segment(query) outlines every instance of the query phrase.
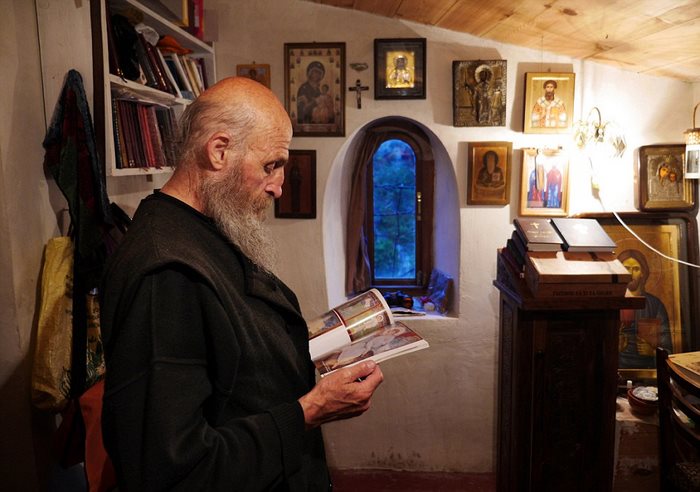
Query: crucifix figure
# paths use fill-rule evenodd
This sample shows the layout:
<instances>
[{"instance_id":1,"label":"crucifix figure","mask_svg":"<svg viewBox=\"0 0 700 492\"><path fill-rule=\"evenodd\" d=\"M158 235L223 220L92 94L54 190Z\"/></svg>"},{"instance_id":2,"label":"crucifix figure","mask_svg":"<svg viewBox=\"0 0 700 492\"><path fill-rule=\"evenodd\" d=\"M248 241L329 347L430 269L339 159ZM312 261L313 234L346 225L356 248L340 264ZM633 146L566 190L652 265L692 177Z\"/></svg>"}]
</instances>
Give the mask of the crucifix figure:
<instances>
[{"instance_id":1,"label":"crucifix figure","mask_svg":"<svg viewBox=\"0 0 700 492\"><path fill-rule=\"evenodd\" d=\"M368 90L370 88L367 86L362 86L361 83L360 79L357 79L355 85L347 90L356 92L357 108L361 110L361 95L362 91Z\"/></svg>"}]
</instances>

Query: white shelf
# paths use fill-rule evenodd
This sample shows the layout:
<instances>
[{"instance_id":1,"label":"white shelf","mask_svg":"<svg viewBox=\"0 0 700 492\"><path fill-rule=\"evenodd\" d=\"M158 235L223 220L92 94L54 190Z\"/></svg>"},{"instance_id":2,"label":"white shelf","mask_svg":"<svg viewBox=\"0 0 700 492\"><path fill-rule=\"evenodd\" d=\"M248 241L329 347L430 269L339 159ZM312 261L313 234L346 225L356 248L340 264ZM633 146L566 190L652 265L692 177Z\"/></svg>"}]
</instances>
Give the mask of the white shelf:
<instances>
[{"instance_id":1,"label":"white shelf","mask_svg":"<svg viewBox=\"0 0 700 492\"><path fill-rule=\"evenodd\" d=\"M173 36L181 46L192 51L191 56L203 58L208 81L213 84L216 80L214 61L214 48L136 0L93 0L94 4L92 9L93 39L101 43L101 49L94 50L95 54L93 72L95 76L95 85L101 85L101 91L96 90L95 107L96 128L99 132L98 137L104 140L104 159L106 176L130 176L162 174L173 172L173 167L153 168L155 167L117 168L112 117L112 93L118 94L131 99L172 107L178 116L191 101L173 95L109 73L109 58L107 37L106 6L108 2L113 14L127 10L135 10L143 14L143 23L153 28L161 35ZM102 124L97 124L98 118Z\"/></svg>"},{"instance_id":2,"label":"white shelf","mask_svg":"<svg viewBox=\"0 0 700 492\"><path fill-rule=\"evenodd\" d=\"M131 80L125 79L113 74L109 74L110 85L112 92L122 92L126 95L145 102L153 102L168 106L185 106L193 102L188 99L177 97Z\"/></svg>"},{"instance_id":3,"label":"white shelf","mask_svg":"<svg viewBox=\"0 0 700 492\"><path fill-rule=\"evenodd\" d=\"M156 168L150 167L140 167L136 168L128 168L112 169L109 175L112 176L147 176L151 175L172 173L175 168L169 167Z\"/></svg>"},{"instance_id":4,"label":"white shelf","mask_svg":"<svg viewBox=\"0 0 700 492\"><path fill-rule=\"evenodd\" d=\"M140 11L144 16L144 24L148 25L153 28L161 35L170 35L176 38L182 47L190 49L196 54L203 54L207 53L213 55L214 51L213 47L197 38L178 26L163 17L136 0L110 0L110 4L116 7L127 5L131 6Z\"/></svg>"}]
</instances>

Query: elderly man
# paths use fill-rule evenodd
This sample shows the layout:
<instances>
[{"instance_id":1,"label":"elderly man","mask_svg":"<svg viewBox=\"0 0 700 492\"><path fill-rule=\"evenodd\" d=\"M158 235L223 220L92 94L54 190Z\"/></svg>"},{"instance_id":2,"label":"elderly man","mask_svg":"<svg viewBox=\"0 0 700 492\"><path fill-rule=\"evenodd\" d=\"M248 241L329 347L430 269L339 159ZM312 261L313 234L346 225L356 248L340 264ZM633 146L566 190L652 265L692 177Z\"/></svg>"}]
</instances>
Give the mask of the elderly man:
<instances>
[{"instance_id":1,"label":"elderly man","mask_svg":"<svg viewBox=\"0 0 700 492\"><path fill-rule=\"evenodd\" d=\"M349 368L316 382L308 351L307 329L294 293L270 271L274 254L261 223L272 200L280 195L292 132L288 115L271 91L249 78L228 78L213 86L188 107L181 123L182 139L176 171L161 190L143 200L118 251L110 259L101 290L102 325L107 366L102 426L105 444L117 472L120 490L220 490L327 491L330 485L319 424L358 415L368 409L371 396L384 377L373 361Z\"/></svg>"}]
</instances>

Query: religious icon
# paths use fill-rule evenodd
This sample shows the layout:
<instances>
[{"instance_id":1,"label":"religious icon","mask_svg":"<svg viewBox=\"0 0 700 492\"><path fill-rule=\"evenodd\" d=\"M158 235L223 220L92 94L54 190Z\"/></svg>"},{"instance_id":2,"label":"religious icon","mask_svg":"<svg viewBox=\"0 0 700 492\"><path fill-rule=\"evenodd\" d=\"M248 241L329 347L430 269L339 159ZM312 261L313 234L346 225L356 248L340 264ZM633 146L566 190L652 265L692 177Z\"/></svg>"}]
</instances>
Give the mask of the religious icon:
<instances>
[{"instance_id":1,"label":"religious icon","mask_svg":"<svg viewBox=\"0 0 700 492\"><path fill-rule=\"evenodd\" d=\"M242 77L247 77L264 85L268 88L270 88L270 64L254 64L236 65L236 75Z\"/></svg>"},{"instance_id":2,"label":"religious icon","mask_svg":"<svg viewBox=\"0 0 700 492\"><path fill-rule=\"evenodd\" d=\"M470 142L468 146L468 184L467 203L477 205L504 205L509 203L512 146L512 142Z\"/></svg>"},{"instance_id":3,"label":"religious icon","mask_svg":"<svg viewBox=\"0 0 700 492\"><path fill-rule=\"evenodd\" d=\"M281 197L275 200L275 218L296 218L307 219L316 217L316 150L303 150L289 149L289 162L284 167L285 176Z\"/></svg>"},{"instance_id":4,"label":"religious icon","mask_svg":"<svg viewBox=\"0 0 700 492\"><path fill-rule=\"evenodd\" d=\"M410 88L414 87L414 78L415 66L414 62L415 56L414 52L387 52L387 67L386 88Z\"/></svg>"},{"instance_id":5,"label":"religious icon","mask_svg":"<svg viewBox=\"0 0 700 492\"><path fill-rule=\"evenodd\" d=\"M523 152L523 162L521 180L520 216L566 216L568 212L568 174L569 164L567 154L561 149L537 148L525 148Z\"/></svg>"},{"instance_id":6,"label":"religious icon","mask_svg":"<svg viewBox=\"0 0 700 492\"><path fill-rule=\"evenodd\" d=\"M523 128L524 133L550 133L554 134L570 132L573 126L573 113L575 73L554 73L546 72L544 73L526 73L525 96L525 106Z\"/></svg>"},{"instance_id":7,"label":"religious icon","mask_svg":"<svg viewBox=\"0 0 700 492\"><path fill-rule=\"evenodd\" d=\"M426 42L425 38L404 39L375 39L374 47L375 65L375 99L397 99L402 98L425 99L425 91Z\"/></svg>"},{"instance_id":8,"label":"religious icon","mask_svg":"<svg viewBox=\"0 0 700 492\"><path fill-rule=\"evenodd\" d=\"M504 126L506 117L507 62L504 60L480 61L453 61L453 84L454 88L453 99L453 126Z\"/></svg>"},{"instance_id":9,"label":"religious icon","mask_svg":"<svg viewBox=\"0 0 700 492\"><path fill-rule=\"evenodd\" d=\"M321 43L289 44L285 45L285 104L293 126L295 136L344 136L345 128L345 43Z\"/></svg>"},{"instance_id":10,"label":"religious icon","mask_svg":"<svg viewBox=\"0 0 700 492\"><path fill-rule=\"evenodd\" d=\"M639 147L639 183L640 211L651 211L690 210L695 207L696 181L686 179L685 170L687 166L684 162L686 155L686 146L678 144L670 145L650 145Z\"/></svg>"}]
</instances>

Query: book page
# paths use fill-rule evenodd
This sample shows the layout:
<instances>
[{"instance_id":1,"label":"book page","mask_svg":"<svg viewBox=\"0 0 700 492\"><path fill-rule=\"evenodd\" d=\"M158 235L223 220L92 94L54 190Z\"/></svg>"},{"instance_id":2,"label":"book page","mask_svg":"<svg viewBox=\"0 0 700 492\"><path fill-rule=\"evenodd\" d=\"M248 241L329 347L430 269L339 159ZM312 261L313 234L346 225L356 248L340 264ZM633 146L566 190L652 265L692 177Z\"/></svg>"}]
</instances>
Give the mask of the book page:
<instances>
[{"instance_id":1,"label":"book page","mask_svg":"<svg viewBox=\"0 0 700 492\"><path fill-rule=\"evenodd\" d=\"M309 340L341 326L345 326L354 340L361 338L363 331L367 333L381 326L389 325L394 321L389 307L381 293L376 289L371 289L335 308L306 323L309 330Z\"/></svg>"},{"instance_id":2,"label":"book page","mask_svg":"<svg viewBox=\"0 0 700 492\"><path fill-rule=\"evenodd\" d=\"M360 339L383 327L393 324L393 316L389 307L380 292L374 288L364 293L325 313L319 317L307 322L310 340L309 349L313 360L324 356L338 348Z\"/></svg>"},{"instance_id":3,"label":"book page","mask_svg":"<svg viewBox=\"0 0 700 492\"><path fill-rule=\"evenodd\" d=\"M669 354L669 360L679 366L692 372L696 374L696 381L700 376L700 351L696 351L694 352L688 352L672 354Z\"/></svg>"},{"instance_id":4,"label":"book page","mask_svg":"<svg viewBox=\"0 0 700 492\"><path fill-rule=\"evenodd\" d=\"M372 289L368 291L336 308L335 310L343 321L350 335L352 341L357 340L382 327L387 326L393 323L393 316L389 307L381 293L376 289Z\"/></svg>"},{"instance_id":5,"label":"book page","mask_svg":"<svg viewBox=\"0 0 700 492\"><path fill-rule=\"evenodd\" d=\"M331 353L321 359L313 361L320 375L324 376L338 369L356 364L364 360L373 360L378 363L382 361L428 347L428 342L400 321L391 325L380 328L368 336Z\"/></svg>"},{"instance_id":6,"label":"book page","mask_svg":"<svg viewBox=\"0 0 700 492\"><path fill-rule=\"evenodd\" d=\"M312 360L315 361L328 355L342 347L351 343L350 335L346 329L335 329L328 332L309 341L309 352Z\"/></svg>"}]
</instances>

